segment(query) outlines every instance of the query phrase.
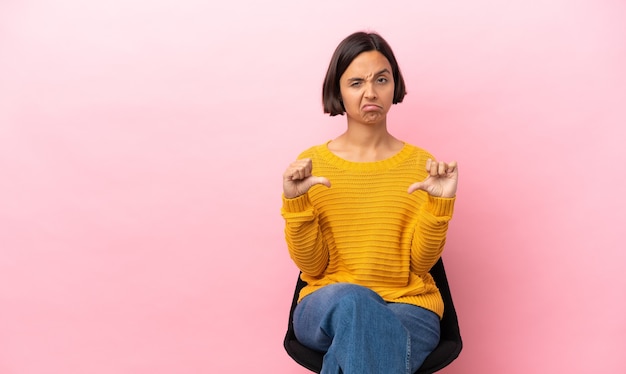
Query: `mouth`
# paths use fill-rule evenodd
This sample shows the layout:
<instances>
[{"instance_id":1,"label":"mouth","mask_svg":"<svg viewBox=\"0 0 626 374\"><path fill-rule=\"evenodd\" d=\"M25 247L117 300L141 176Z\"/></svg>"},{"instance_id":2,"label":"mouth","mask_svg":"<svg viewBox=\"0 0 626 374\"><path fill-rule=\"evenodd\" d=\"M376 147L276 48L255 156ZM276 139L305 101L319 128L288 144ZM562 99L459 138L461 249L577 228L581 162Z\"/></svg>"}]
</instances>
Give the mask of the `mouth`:
<instances>
[{"instance_id":1,"label":"mouth","mask_svg":"<svg viewBox=\"0 0 626 374\"><path fill-rule=\"evenodd\" d=\"M367 112L374 111L378 111L382 108L378 105L374 104L366 104L362 106L362 111Z\"/></svg>"}]
</instances>

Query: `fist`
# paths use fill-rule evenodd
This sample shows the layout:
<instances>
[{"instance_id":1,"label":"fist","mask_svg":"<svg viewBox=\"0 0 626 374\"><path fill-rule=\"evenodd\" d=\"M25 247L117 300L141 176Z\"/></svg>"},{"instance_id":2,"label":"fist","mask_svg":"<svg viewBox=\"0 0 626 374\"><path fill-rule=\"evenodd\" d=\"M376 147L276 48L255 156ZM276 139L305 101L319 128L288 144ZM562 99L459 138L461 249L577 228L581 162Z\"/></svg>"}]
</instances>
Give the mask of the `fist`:
<instances>
[{"instance_id":1,"label":"fist","mask_svg":"<svg viewBox=\"0 0 626 374\"><path fill-rule=\"evenodd\" d=\"M315 176L312 175L312 159L301 159L292 162L283 174L283 193L286 198L295 198L308 192L313 185L320 184L330 187L330 183L327 178Z\"/></svg>"},{"instance_id":2,"label":"fist","mask_svg":"<svg viewBox=\"0 0 626 374\"><path fill-rule=\"evenodd\" d=\"M408 193L412 193L417 190L422 190L435 197L439 197L450 198L456 195L458 180L458 166L455 161L448 163L442 162L438 162L429 158L426 163L426 170L428 174L427 178L423 181L412 184L408 189Z\"/></svg>"}]
</instances>

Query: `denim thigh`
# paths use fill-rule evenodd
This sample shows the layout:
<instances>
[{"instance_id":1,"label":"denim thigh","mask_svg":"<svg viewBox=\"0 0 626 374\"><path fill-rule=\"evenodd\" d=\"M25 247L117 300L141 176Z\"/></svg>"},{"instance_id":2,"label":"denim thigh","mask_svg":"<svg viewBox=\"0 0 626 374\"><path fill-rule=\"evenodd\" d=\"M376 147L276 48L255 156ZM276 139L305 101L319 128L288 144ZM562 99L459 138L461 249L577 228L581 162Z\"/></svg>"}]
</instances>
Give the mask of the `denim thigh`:
<instances>
[{"instance_id":1,"label":"denim thigh","mask_svg":"<svg viewBox=\"0 0 626 374\"><path fill-rule=\"evenodd\" d=\"M410 333L411 341L411 363L412 373L418 369L429 354L435 349L439 342L440 336L440 321L439 316L435 313L426 309L414 305L399 303L389 303L388 306Z\"/></svg>"}]
</instances>

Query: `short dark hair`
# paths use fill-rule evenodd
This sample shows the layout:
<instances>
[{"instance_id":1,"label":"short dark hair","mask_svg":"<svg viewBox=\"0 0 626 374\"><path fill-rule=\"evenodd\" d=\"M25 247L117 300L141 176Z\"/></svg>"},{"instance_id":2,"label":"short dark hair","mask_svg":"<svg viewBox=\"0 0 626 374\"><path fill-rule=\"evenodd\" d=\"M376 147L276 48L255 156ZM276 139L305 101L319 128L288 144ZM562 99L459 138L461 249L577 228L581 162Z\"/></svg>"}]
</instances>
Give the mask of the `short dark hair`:
<instances>
[{"instance_id":1,"label":"short dark hair","mask_svg":"<svg viewBox=\"0 0 626 374\"><path fill-rule=\"evenodd\" d=\"M406 93L405 83L392 50L388 43L379 35L375 33L361 32L355 32L344 39L337 47L332 57L324 80L322 96L324 113L328 113L332 116L339 115L343 115L345 111L341 98L339 81L344 72L356 57L363 52L372 51L377 51L384 55L391 65L394 82L394 91L393 104L401 103Z\"/></svg>"}]
</instances>

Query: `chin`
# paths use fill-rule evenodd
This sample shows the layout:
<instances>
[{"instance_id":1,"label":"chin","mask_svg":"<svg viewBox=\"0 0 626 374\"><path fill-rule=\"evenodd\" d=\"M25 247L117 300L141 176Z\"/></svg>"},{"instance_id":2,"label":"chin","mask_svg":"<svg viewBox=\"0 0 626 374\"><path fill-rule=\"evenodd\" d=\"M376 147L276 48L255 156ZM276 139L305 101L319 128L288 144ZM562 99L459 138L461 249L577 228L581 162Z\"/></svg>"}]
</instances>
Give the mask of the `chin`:
<instances>
[{"instance_id":1,"label":"chin","mask_svg":"<svg viewBox=\"0 0 626 374\"><path fill-rule=\"evenodd\" d=\"M386 116L384 116L380 114L369 114L361 117L362 121L363 122L369 124L377 124L383 121L385 117Z\"/></svg>"}]
</instances>

